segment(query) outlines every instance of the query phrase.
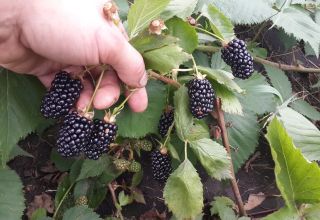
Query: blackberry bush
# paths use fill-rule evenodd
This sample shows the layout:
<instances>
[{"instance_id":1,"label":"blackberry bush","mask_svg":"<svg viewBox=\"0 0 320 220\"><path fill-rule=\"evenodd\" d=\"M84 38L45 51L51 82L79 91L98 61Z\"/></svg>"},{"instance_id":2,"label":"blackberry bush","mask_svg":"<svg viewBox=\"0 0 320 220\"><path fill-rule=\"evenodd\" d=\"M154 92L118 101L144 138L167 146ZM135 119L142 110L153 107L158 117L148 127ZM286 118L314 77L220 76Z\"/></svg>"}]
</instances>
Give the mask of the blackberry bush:
<instances>
[{"instance_id":1,"label":"blackberry bush","mask_svg":"<svg viewBox=\"0 0 320 220\"><path fill-rule=\"evenodd\" d=\"M152 168L153 178L161 182L165 182L168 178L171 172L172 172L171 161L169 155L162 154L159 150L153 150L155 151L151 152L151 156Z\"/></svg>"},{"instance_id":2,"label":"blackberry bush","mask_svg":"<svg viewBox=\"0 0 320 220\"><path fill-rule=\"evenodd\" d=\"M93 128L93 124L91 120L85 117L78 114L78 113L74 111L66 115L63 122L58 134L57 145L57 150L62 156L67 157L78 156L84 149L87 145L89 143L89 139Z\"/></svg>"},{"instance_id":3,"label":"blackberry bush","mask_svg":"<svg viewBox=\"0 0 320 220\"><path fill-rule=\"evenodd\" d=\"M168 108L161 116L159 121L158 128L159 134L163 137L165 137L166 136L168 131L170 127L174 121L174 112L172 108Z\"/></svg>"},{"instance_id":4,"label":"blackberry bush","mask_svg":"<svg viewBox=\"0 0 320 220\"><path fill-rule=\"evenodd\" d=\"M84 88L79 79L72 79L69 73L64 71L60 71L62 72L57 73L52 83L49 91L47 92L42 100L40 110L42 114L45 118L51 118L56 119L61 117L67 114L74 106L80 95L81 90Z\"/></svg>"},{"instance_id":5,"label":"blackberry bush","mask_svg":"<svg viewBox=\"0 0 320 220\"><path fill-rule=\"evenodd\" d=\"M254 71L253 66L253 58L249 53L247 50L245 42L239 39L234 39L231 41L221 50L222 54L221 57L230 67L231 65L232 73L235 77L242 79L246 79L250 77Z\"/></svg>"},{"instance_id":6,"label":"blackberry bush","mask_svg":"<svg viewBox=\"0 0 320 220\"><path fill-rule=\"evenodd\" d=\"M205 79L196 78L188 82L188 86L189 104L190 110L193 116L198 119L201 119L205 117L212 111L214 106L213 104L215 96L214 91L210 82L206 79Z\"/></svg>"},{"instance_id":7,"label":"blackberry bush","mask_svg":"<svg viewBox=\"0 0 320 220\"><path fill-rule=\"evenodd\" d=\"M95 121L94 119L94 126L89 140L89 144L86 147L84 151L85 155L90 159L92 159L97 160L102 154L107 152L109 149L110 144L114 141L117 131L117 125L113 123L108 123L104 121L96 119Z\"/></svg>"}]
</instances>

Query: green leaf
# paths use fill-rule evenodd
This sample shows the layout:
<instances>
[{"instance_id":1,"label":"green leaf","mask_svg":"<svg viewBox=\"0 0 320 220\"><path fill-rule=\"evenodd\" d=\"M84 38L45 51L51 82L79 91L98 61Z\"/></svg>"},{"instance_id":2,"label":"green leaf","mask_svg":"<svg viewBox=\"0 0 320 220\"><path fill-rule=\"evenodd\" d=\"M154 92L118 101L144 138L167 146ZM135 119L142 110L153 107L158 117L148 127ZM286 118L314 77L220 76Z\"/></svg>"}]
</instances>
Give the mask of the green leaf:
<instances>
[{"instance_id":1,"label":"green leaf","mask_svg":"<svg viewBox=\"0 0 320 220\"><path fill-rule=\"evenodd\" d=\"M202 139L195 141L190 142L190 145L195 154L196 154L202 165L210 176L219 180L230 178L231 178L230 172L231 162L230 158L229 158L227 153L223 146L212 140L207 138L203 139Z\"/></svg>"},{"instance_id":2,"label":"green leaf","mask_svg":"<svg viewBox=\"0 0 320 220\"><path fill-rule=\"evenodd\" d=\"M13 171L11 170L0 170L0 213L1 219L10 220L14 220L21 219L24 209L25 209L24 198L22 190L23 187L18 175Z\"/></svg>"},{"instance_id":3,"label":"green leaf","mask_svg":"<svg viewBox=\"0 0 320 220\"><path fill-rule=\"evenodd\" d=\"M165 202L173 213L178 219L183 219L192 218L198 215L202 212L203 204L203 187L198 174L196 170L193 166L189 160L185 160L170 176L165 186L164 190L164 194Z\"/></svg>"},{"instance_id":4,"label":"green leaf","mask_svg":"<svg viewBox=\"0 0 320 220\"><path fill-rule=\"evenodd\" d=\"M138 172L134 173L134 174L131 181L131 186L135 187L139 185L141 182L143 178L143 169L142 169Z\"/></svg>"},{"instance_id":5,"label":"green leaf","mask_svg":"<svg viewBox=\"0 0 320 220\"><path fill-rule=\"evenodd\" d=\"M238 219L234 212L233 207L235 205L233 201L227 197L215 197L213 202L210 203L211 207L210 211L212 215L216 214L219 215L220 219L223 220L236 220Z\"/></svg>"},{"instance_id":6,"label":"green leaf","mask_svg":"<svg viewBox=\"0 0 320 220\"><path fill-rule=\"evenodd\" d=\"M110 156L108 156L104 155L97 160L90 160L88 159L83 162L79 176L77 177L77 181L91 177L96 177L102 174L106 168L112 165L112 160Z\"/></svg>"},{"instance_id":7,"label":"green leaf","mask_svg":"<svg viewBox=\"0 0 320 220\"><path fill-rule=\"evenodd\" d=\"M225 70L230 72L231 68L225 63L221 57L221 51L215 53L213 53L211 59L211 68L214 69L218 69Z\"/></svg>"},{"instance_id":8,"label":"green leaf","mask_svg":"<svg viewBox=\"0 0 320 220\"><path fill-rule=\"evenodd\" d=\"M269 112L274 112L276 108L276 103L274 97L274 95L280 96L282 100L281 94L274 88L269 85L263 75L256 73L254 73L249 79L245 80L237 80L238 85L245 90L245 93L237 94L238 99L239 98L240 102L245 110L253 111L257 114L263 114ZM257 105L257 103L263 103L263 105Z\"/></svg>"},{"instance_id":9,"label":"green leaf","mask_svg":"<svg viewBox=\"0 0 320 220\"><path fill-rule=\"evenodd\" d=\"M133 197L128 195L125 195L124 191L121 191L118 196L118 198L120 206L122 206L122 207L132 203L133 201Z\"/></svg>"},{"instance_id":10,"label":"green leaf","mask_svg":"<svg viewBox=\"0 0 320 220\"><path fill-rule=\"evenodd\" d=\"M297 112L290 108L286 107L284 108L280 108L278 111L279 118L283 124L286 129L288 133L292 138L296 147L301 149L302 153L307 159L311 161L316 160L320 160L320 147L319 149L320 141L320 132L315 125L303 116Z\"/></svg>"},{"instance_id":11,"label":"green leaf","mask_svg":"<svg viewBox=\"0 0 320 220\"><path fill-rule=\"evenodd\" d=\"M274 88L279 91L282 96L283 100L287 100L288 99L292 96L292 89L291 84L289 80L284 71L280 70L279 68L273 67L269 65L264 65L265 68L269 77Z\"/></svg>"},{"instance_id":12,"label":"green leaf","mask_svg":"<svg viewBox=\"0 0 320 220\"><path fill-rule=\"evenodd\" d=\"M47 213L46 209L42 208L39 208L33 212L31 218L31 220L41 220L46 217Z\"/></svg>"},{"instance_id":13,"label":"green leaf","mask_svg":"<svg viewBox=\"0 0 320 220\"><path fill-rule=\"evenodd\" d=\"M313 120L320 120L320 112L315 109L315 107L314 107L304 100L299 99L290 104L293 109L309 118Z\"/></svg>"},{"instance_id":14,"label":"green leaf","mask_svg":"<svg viewBox=\"0 0 320 220\"><path fill-rule=\"evenodd\" d=\"M62 203L63 198L68 196L69 193L71 189L73 184L71 182L69 176L65 176L63 180L58 186L57 191L55 197L55 207L58 207L60 203L61 201Z\"/></svg>"},{"instance_id":15,"label":"green leaf","mask_svg":"<svg viewBox=\"0 0 320 220\"><path fill-rule=\"evenodd\" d=\"M190 132L190 128L193 124L193 118L190 112L188 107L189 103L188 96L187 88L185 86L181 86L175 93L174 97L175 115L174 114L175 122L175 126L178 135L181 140L187 140L187 138Z\"/></svg>"},{"instance_id":16,"label":"green leaf","mask_svg":"<svg viewBox=\"0 0 320 220\"><path fill-rule=\"evenodd\" d=\"M50 159L54 164L57 169L62 172L65 172L69 170L74 162L76 161L73 159L63 157L55 150L57 149L52 149L50 157Z\"/></svg>"},{"instance_id":17,"label":"green leaf","mask_svg":"<svg viewBox=\"0 0 320 220\"><path fill-rule=\"evenodd\" d=\"M208 80L213 81L215 81L225 86L231 91L237 92L238 93L242 93L244 92L237 84L233 79L234 77L229 73L223 70L217 69L213 69L205 67L199 66L198 67L199 71L202 73L207 75Z\"/></svg>"},{"instance_id":18,"label":"green leaf","mask_svg":"<svg viewBox=\"0 0 320 220\"><path fill-rule=\"evenodd\" d=\"M42 96L44 90L39 81L32 77L24 75L19 75L4 69L0 67L0 110L1 114L0 119L0 155L2 163L2 167L4 167L9 158L11 151L19 140L36 129L39 124L41 124L42 120L39 109Z\"/></svg>"},{"instance_id":19,"label":"green leaf","mask_svg":"<svg viewBox=\"0 0 320 220\"><path fill-rule=\"evenodd\" d=\"M63 216L63 220L98 220L102 220L93 210L85 206L76 206L78 207L74 207L66 211L64 215Z\"/></svg>"},{"instance_id":20,"label":"green leaf","mask_svg":"<svg viewBox=\"0 0 320 220\"><path fill-rule=\"evenodd\" d=\"M151 69L159 71L164 73L167 72L171 71L172 69L177 68L183 63L187 61L191 58L191 56L182 50L182 48L177 45L172 44L174 45L170 45L162 47L158 49L152 50L144 53L143 55L147 69Z\"/></svg>"},{"instance_id":21,"label":"green leaf","mask_svg":"<svg viewBox=\"0 0 320 220\"><path fill-rule=\"evenodd\" d=\"M115 0L115 2L118 7L118 12L121 19L122 20L126 20L127 15L129 10L129 5L127 0Z\"/></svg>"},{"instance_id":22,"label":"green leaf","mask_svg":"<svg viewBox=\"0 0 320 220\"><path fill-rule=\"evenodd\" d=\"M148 108L142 113L135 113L131 111L129 107L125 107L125 109L121 112L117 118L117 124L119 129L118 134L123 137L138 138L143 137L149 133L158 133L158 122L161 115L163 111L166 101L166 87L161 83L155 80L149 80L147 87L148 101L149 99Z\"/></svg>"},{"instance_id":23,"label":"green leaf","mask_svg":"<svg viewBox=\"0 0 320 220\"><path fill-rule=\"evenodd\" d=\"M305 10L298 6L291 6L284 9L278 14L271 18L274 23L277 27L282 28L286 33L291 34L297 39L300 40L302 39L310 44L310 45L317 55L319 53L320 43L319 39L320 37L320 25L314 22L314 21L310 16Z\"/></svg>"},{"instance_id":24,"label":"green leaf","mask_svg":"<svg viewBox=\"0 0 320 220\"><path fill-rule=\"evenodd\" d=\"M320 169L315 162L311 163L306 160L302 154L300 149L297 149L294 145L292 139L288 134L285 129L277 118L274 118L267 128L267 139L271 147L272 156L275 163L275 173L277 185L287 205L291 209L297 209L297 204L306 203L316 203L320 201L320 189L318 185L320 178Z\"/></svg>"},{"instance_id":25,"label":"green leaf","mask_svg":"<svg viewBox=\"0 0 320 220\"><path fill-rule=\"evenodd\" d=\"M196 6L198 0L171 0L170 2L164 11L161 15L162 18L166 20L175 16L179 17L183 19L184 19L191 15Z\"/></svg>"},{"instance_id":26,"label":"green leaf","mask_svg":"<svg viewBox=\"0 0 320 220\"><path fill-rule=\"evenodd\" d=\"M9 160L11 160L18 156L22 156L34 158L34 156L27 152L17 145L16 145L12 148L12 152L11 150L9 157Z\"/></svg>"},{"instance_id":27,"label":"green leaf","mask_svg":"<svg viewBox=\"0 0 320 220\"><path fill-rule=\"evenodd\" d=\"M230 0L226 1L216 0L205 0L208 2L212 3L226 16L231 19L232 22L236 24L251 24L260 23L268 19L277 13L277 11L273 9L271 4L267 1L263 0L254 0L256 1L248 0Z\"/></svg>"},{"instance_id":28,"label":"green leaf","mask_svg":"<svg viewBox=\"0 0 320 220\"><path fill-rule=\"evenodd\" d=\"M301 218L295 210L289 210L291 209L284 207L286 208L281 208L281 209L269 215L265 218L262 219L264 220L301 220Z\"/></svg>"},{"instance_id":29,"label":"green leaf","mask_svg":"<svg viewBox=\"0 0 320 220\"><path fill-rule=\"evenodd\" d=\"M229 41L230 40L234 37L234 33L233 28L234 28L230 20L217 8L213 5L207 5L209 6L203 8L202 10L202 14L206 17L207 17L210 22L210 25L213 32L223 40Z\"/></svg>"},{"instance_id":30,"label":"green leaf","mask_svg":"<svg viewBox=\"0 0 320 220\"><path fill-rule=\"evenodd\" d=\"M312 205L308 204L309 205L304 205L305 207L303 211L303 216L306 218L304 219L311 220L318 220L320 215L320 204L316 204Z\"/></svg>"},{"instance_id":31,"label":"green leaf","mask_svg":"<svg viewBox=\"0 0 320 220\"><path fill-rule=\"evenodd\" d=\"M152 20L158 17L161 13L166 7L170 1L168 0L135 0L130 9L128 13L128 34L130 39L131 39L137 35L140 31L147 27Z\"/></svg>"},{"instance_id":32,"label":"green leaf","mask_svg":"<svg viewBox=\"0 0 320 220\"><path fill-rule=\"evenodd\" d=\"M175 17L169 20L165 23L168 29L169 34L178 38L179 40L179 44L183 50L187 52L187 53L191 53L195 50L198 45L198 37L197 33L194 28L189 24L183 20Z\"/></svg>"},{"instance_id":33,"label":"green leaf","mask_svg":"<svg viewBox=\"0 0 320 220\"><path fill-rule=\"evenodd\" d=\"M228 126L227 128L229 140L232 148L231 155L235 171L237 171L247 160L254 152L258 144L260 127L257 121L257 116L253 113L246 110L242 116L227 114L225 114L225 121Z\"/></svg>"}]
</instances>

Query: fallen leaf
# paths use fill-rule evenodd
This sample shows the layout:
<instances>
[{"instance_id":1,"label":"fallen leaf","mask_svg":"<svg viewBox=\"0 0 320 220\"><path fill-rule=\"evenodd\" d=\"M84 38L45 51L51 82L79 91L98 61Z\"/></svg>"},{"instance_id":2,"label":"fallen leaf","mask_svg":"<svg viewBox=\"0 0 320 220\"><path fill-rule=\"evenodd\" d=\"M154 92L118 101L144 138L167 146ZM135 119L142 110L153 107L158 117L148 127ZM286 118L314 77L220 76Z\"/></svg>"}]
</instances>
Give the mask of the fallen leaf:
<instances>
[{"instance_id":1,"label":"fallen leaf","mask_svg":"<svg viewBox=\"0 0 320 220\"><path fill-rule=\"evenodd\" d=\"M248 200L244 205L245 210L250 210L260 205L266 198L267 197L263 194L265 193L260 192L257 194L250 194Z\"/></svg>"},{"instance_id":2,"label":"fallen leaf","mask_svg":"<svg viewBox=\"0 0 320 220\"><path fill-rule=\"evenodd\" d=\"M42 195L36 195L34 198L33 202L32 202L28 205L27 214L28 218L30 219L33 213L33 212L39 208L43 208L49 213L53 213L54 211L54 204L51 196L45 193L40 194Z\"/></svg>"},{"instance_id":3,"label":"fallen leaf","mask_svg":"<svg viewBox=\"0 0 320 220\"><path fill-rule=\"evenodd\" d=\"M159 213L156 209L152 209L146 212L142 215L140 216L139 220L166 220L167 218L166 214L165 212L161 213Z\"/></svg>"}]
</instances>

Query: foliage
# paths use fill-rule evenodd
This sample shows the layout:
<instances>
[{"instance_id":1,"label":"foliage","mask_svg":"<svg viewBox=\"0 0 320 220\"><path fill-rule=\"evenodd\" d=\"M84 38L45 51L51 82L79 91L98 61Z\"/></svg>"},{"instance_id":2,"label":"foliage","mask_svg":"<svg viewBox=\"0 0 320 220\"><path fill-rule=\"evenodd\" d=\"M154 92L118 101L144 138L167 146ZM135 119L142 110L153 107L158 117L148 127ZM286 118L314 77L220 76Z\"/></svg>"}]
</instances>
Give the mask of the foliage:
<instances>
[{"instance_id":1,"label":"foliage","mask_svg":"<svg viewBox=\"0 0 320 220\"><path fill-rule=\"evenodd\" d=\"M134 0L136 1L116 0L120 16L126 27L131 43L143 57L151 79L147 86L149 105L144 113L133 113L126 105L117 116L118 136L108 153L97 160L86 160L80 157L67 160L58 155L54 148L50 159L61 172L69 172L58 186L55 198L55 211L53 219L101 219L94 211L107 196L111 196L117 211L115 216L120 216L123 207L134 202L145 204L143 193L138 188L144 174L143 170L138 171L128 183L118 184L116 178L127 170L116 170L113 160L118 159L139 161L143 150L136 146L137 139L152 140L154 146L169 151L175 169L165 185L163 195L165 203L176 219L188 219L199 218L204 208L203 187L197 168L202 167L207 175L217 180L232 179L231 166L237 171L255 151L264 127L269 123L266 136L270 144L273 159L275 163L275 174L278 187L285 202L285 207L267 217L266 219L315 219L319 216L320 192L317 186L320 178L320 171L318 165L311 161L320 160L320 131L310 120L320 120L320 112L294 92L290 81L280 66L263 64L263 71L255 72L252 77L246 80L235 79L231 72L231 68L222 61L220 49L230 40L235 37L235 25L248 25L255 30L261 26L278 29L288 50L301 39L306 43L305 50L312 50L318 57L320 45L319 6L310 9L305 1L247 0ZM25 75L19 75L0 68L0 163L0 196L0 216L9 220L19 219L23 212L22 184L17 175L6 167L8 161L19 155L32 156L17 146L17 142L30 133L48 126L49 122L43 120L39 113L39 106L44 89L35 78ZM218 134L212 139L208 124L218 125L216 105L213 114L204 120L193 119L189 109L188 81L201 74L205 75L213 86L216 97L221 100L231 149L231 156L227 153ZM234 203L227 197L215 197L212 203L211 214L218 215L222 219L240 219L234 209ZM165 138L158 137L158 122L162 113L169 105L174 107L174 125ZM269 53L257 36L246 39L249 50L254 56L266 59ZM149 23L156 19L162 19L166 27L159 36L148 31ZM34 215L33 219L50 219L40 208ZM78 198L87 198L88 205L77 205ZM188 21L191 15L196 22L196 26Z\"/></svg>"}]
</instances>

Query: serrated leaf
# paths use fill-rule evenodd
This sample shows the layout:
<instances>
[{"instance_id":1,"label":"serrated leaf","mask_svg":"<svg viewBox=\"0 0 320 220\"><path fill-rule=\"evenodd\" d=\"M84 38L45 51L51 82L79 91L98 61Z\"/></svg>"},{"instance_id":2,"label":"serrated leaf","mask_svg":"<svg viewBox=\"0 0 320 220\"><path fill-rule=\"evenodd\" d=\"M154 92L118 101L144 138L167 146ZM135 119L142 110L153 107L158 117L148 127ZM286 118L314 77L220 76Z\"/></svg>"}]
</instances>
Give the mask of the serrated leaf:
<instances>
[{"instance_id":1,"label":"serrated leaf","mask_svg":"<svg viewBox=\"0 0 320 220\"><path fill-rule=\"evenodd\" d=\"M225 70L227 71L232 69L225 63L221 57L221 51L218 52L214 53L213 52L211 59L211 68L214 69L220 69Z\"/></svg>"},{"instance_id":2,"label":"serrated leaf","mask_svg":"<svg viewBox=\"0 0 320 220\"><path fill-rule=\"evenodd\" d=\"M216 142L210 139L206 138L190 142L190 145L193 151L196 155L197 157L200 161L202 165L210 176L219 180L230 178L231 178L230 172L231 162L225 149L225 148Z\"/></svg>"},{"instance_id":3,"label":"serrated leaf","mask_svg":"<svg viewBox=\"0 0 320 220\"><path fill-rule=\"evenodd\" d=\"M12 149L9 156L9 160L11 160L18 156L22 156L34 158L34 156L21 148L20 146L16 145L12 148ZM1 157L0 159L1 161Z\"/></svg>"},{"instance_id":4,"label":"serrated leaf","mask_svg":"<svg viewBox=\"0 0 320 220\"><path fill-rule=\"evenodd\" d=\"M263 114L267 112L271 112L275 111L276 107L276 103L274 97L275 92L279 97L279 92L274 88L269 86L264 76L255 72L249 79L243 80L235 80L241 88L245 90L245 93L237 94L241 104L246 111L252 111L258 114ZM263 103L263 105L257 105L257 103Z\"/></svg>"},{"instance_id":5,"label":"serrated leaf","mask_svg":"<svg viewBox=\"0 0 320 220\"><path fill-rule=\"evenodd\" d=\"M191 58L191 56L182 50L182 48L177 45L171 44L173 45L168 45L157 49L146 52L143 55L147 69L151 69L159 71L163 73L168 72L175 68L177 68L183 63L187 61Z\"/></svg>"},{"instance_id":6,"label":"serrated leaf","mask_svg":"<svg viewBox=\"0 0 320 220\"><path fill-rule=\"evenodd\" d=\"M73 185L70 180L69 176L65 176L61 183L58 186L55 197L55 207L58 207L60 203L61 202L63 202L63 198L67 196L70 191Z\"/></svg>"},{"instance_id":7,"label":"serrated leaf","mask_svg":"<svg viewBox=\"0 0 320 220\"><path fill-rule=\"evenodd\" d=\"M189 134L190 128L193 124L193 118L189 110L188 105L189 104L187 88L185 86L181 86L175 93L174 97L175 115L174 114L175 122L175 126L178 135L181 140L187 140L187 138Z\"/></svg>"},{"instance_id":8,"label":"serrated leaf","mask_svg":"<svg viewBox=\"0 0 320 220\"><path fill-rule=\"evenodd\" d=\"M249 0L230 0L226 1L216 0L205 0L208 2L212 3L225 15L230 18L233 23L238 24L251 24L260 23L268 19L277 13L277 11L273 9L271 4L264 0L257 0L253 1Z\"/></svg>"},{"instance_id":9,"label":"serrated leaf","mask_svg":"<svg viewBox=\"0 0 320 220\"><path fill-rule=\"evenodd\" d=\"M234 204L235 205L233 201L227 197L215 197L213 202L210 203L211 207L210 211L212 215L216 214L219 215L220 219L223 220L235 220L239 219L237 218L233 209Z\"/></svg>"},{"instance_id":10,"label":"serrated leaf","mask_svg":"<svg viewBox=\"0 0 320 220\"><path fill-rule=\"evenodd\" d=\"M199 176L196 170L193 166L190 161L186 159L170 176L168 179L164 189L164 194L165 202L169 208L178 219L186 219L195 217L202 212L203 204L203 187Z\"/></svg>"},{"instance_id":11,"label":"serrated leaf","mask_svg":"<svg viewBox=\"0 0 320 220\"><path fill-rule=\"evenodd\" d=\"M291 107L295 110L309 118L313 120L320 120L320 112L315 109L315 107L314 107L304 100L299 99L290 104Z\"/></svg>"},{"instance_id":12,"label":"serrated leaf","mask_svg":"<svg viewBox=\"0 0 320 220\"><path fill-rule=\"evenodd\" d=\"M91 209L86 206L77 206L72 208L68 210L67 210L63 216L63 220L99 220L103 220Z\"/></svg>"},{"instance_id":13,"label":"serrated leaf","mask_svg":"<svg viewBox=\"0 0 320 220\"><path fill-rule=\"evenodd\" d=\"M128 34L130 39L131 39L137 35L140 31L147 27L152 20L158 17L161 13L166 7L170 1L171 0L135 0L133 5L132 4L128 13Z\"/></svg>"},{"instance_id":14,"label":"serrated leaf","mask_svg":"<svg viewBox=\"0 0 320 220\"><path fill-rule=\"evenodd\" d=\"M241 89L233 79L232 75L224 70L207 68L207 67L198 66L198 70L202 73L207 75L208 80L212 80L216 81L220 84L224 85L230 90L238 93L242 93L245 91Z\"/></svg>"},{"instance_id":15,"label":"serrated leaf","mask_svg":"<svg viewBox=\"0 0 320 220\"><path fill-rule=\"evenodd\" d=\"M308 203L312 204L320 201L320 189L318 185L320 178L320 169L315 162L311 163L306 160L302 154L300 149L297 149L294 145L291 137L290 137L281 123L277 118L274 118L267 128L267 133L266 137L271 147L272 156L275 163L275 173L277 185L287 205L291 209L297 209L297 205L303 203Z\"/></svg>"},{"instance_id":16,"label":"serrated leaf","mask_svg":"<svg viewBox=\"0 0 320 220\"><path fill-rule=\"evenodd\" d=\"M121 191L118 196L118 198L120 206L122 206L122 207L127 205L133 202L133 197L125 194L124 191Z\"/></svg>"},{"instance_id":17,"label":"serrated leaf","mask_svg":"<svg viewBox=\"0 0 320 220\"><path fill-rule=\"evenodd\" d=\"M281 209L271 214L264 218L262 219L265 220L297 220L301 220L301 218L295 210L291 210L288 208L281 208Z\"/></svg>"},{"instance_id":18,"label":"serrated leaf","mask_svg":"<svg viewBox=\"0 0 320 220\"><path fill-rule=\"evenodd\" d=\"M144 137L148 133L158 133L158 123L166 102L166 86L159 82L155 80L149 80L147 87L148 101L149 99L148 108L142 113L135 113L131 111L129 107L125 107L125 109L121 112L117 118L117 124L119 129L118 134L123 137L136 138Z\"/></svg>"},{"instance_id":19,"label":"serrated leaf","mask_svg":"<svg viewBox=\"0 0 320 220\"><path fill-rule=\"evenodd\" d=\"M144 175L143 169L140 169L140 171L135 173L134 174L131 181L131 186L135 187L139 185L141 182L143 178L143 173Z\"/></svg>"},{"instance_id":20,"label":"serrated leaf","mask_svg":"<svg viewBox=\"0 0 320 220\"><path fill-rule=\"evenodd\" d=\"M286 33L291 34L297 39L300 40L302 39L310 44L310 45L317 55L319 53L320 43L319 39L320 37L320 25L314 22L307 12L298 6L291 6L284 9L279 13L272 18L272 20L276 26L283 29Z\"/></svg>"},{"instance_id":21,"label":"serrated leaf","mask_svg":"<svg viewBox=\"0 0 320 220\"><path fill-rule=\"evenodd\" d=\"M1 114L0 119L0 155L3 167L4 167L9 158L9 154L20 138L24 137L36 129L38 125L42 122L43 118L41 117L39 109L44 89L39 82L34 78L29 76L16 74L0 67L0 110Z\"/></svg>"},{"instance_id":22,"label":"serrated leaf","mask_svg":"<svg viewBox=\"0 0 320 220\"><path fill-rule=\"evenodd\" d=\"M47 210L43 208L39 208L33 212L31 218L31 220L41 220L45 218L46 218L47 212Z\"/></svg>"},{"instance_id":23,"label":"serrated leaf","mask_svg":"<svg viewBox=\"0 0 320 220\"><path fill-rule=\"evenodd\" d=\"M320 132L315 125L299 113L288 107L278 109L279 121L280 119L288 133L292 138L296 147L301 149L302 153L307 159L311 161L316 160L320 160Z\"/></svg>"},{"instance_id":24,"label":"serrated leaf","mask_svg":"<svg viewBox=\"0 0 320 220\"><path fill-rule=\"evenodd\" d=\"M14 220L21 219L24 209L25 209L24 198L22 191L23 186L19 177L14 171L10 170L0 170L0 215L2 219L9 220Z\"/></svg>"},{"instance_id":25,"label":"serrated leaf","mask_svg":"<svg viewBox=\"0 0 320 220\"><path fill-rule=\"evenodd\" d=\"M112 161L111 157L105 155L96 160L90 160L88 159L83 162L79 176L77 177L77 181L91 177L96 177L102 174L107 168L108 167L112 165Z\"/></svg>"},{"instance_id":26,"label":"serrated leaf","mask_svg":"<svg viewBox=\"0 0 320 220\"><path fill-rule=\"evenodd\" d=\"M284 71L280 70L279 68L273 67L269 65L266 65L264 66L269 77L274 88L279 91L282 96L283 100L285 100L289 99L292 95L292 89L291 84L289 80Z\"/></svg>"},{"instance_id":27,"label":"serrated leaf","mask_svg":"<svg viewBox=\"0 0 320 220\"><path fill-rule=\"evenodd\" d=\"M257 117L253 112L245 111L243 116L232 115L230 114L225 114L225 120L228 126L227 128L230 144L232 148L231 154L233 165L236 172L247 160L254 152L258 144L260 127L257 121Z\"/></svg>"},{"instance_id":28,"label":"serrated leaf","mask_svg":"<svg viewBox=\"0 0 320 220\"><path fill-rule=\"evenodd\" d=\"M198 45L198 37L197 33L194 28L189 24L183 20L179 18L172 18L165 23L168 29L168 33L173 36L178 38L179 39L178 43L181 47L182 49L188 53L192 53L196 48Z\"/></svg>"},{"instance_id":29,"label":"serrated leaf","mask_svg":"<svg viewBox=\"0 0 320 220\"><path fill-rule=\"evenodd\" d=\"M210 5L203 7L202 12L203 16L207 17L210 22L210 26L213 32L219 37L223 40L224 40L228 41L232 39L234 35L233 26L230 20L217 8L213 5Z\"/></svg>"},{"instance_id":30,"label":"serrated leaf","mask_svg":"<svg viewBox=\"0 0 320 220\"><path fill-rule=\"evenodd\" d=\"M66 158L61 156L56 150L57 149L52 149L50 156L50 160L54 163L55 166L59 171L64 172L68 171L71 167L72 165L75 161L74 159Z\"/></svg>"},{"instance_id":31,"label":"serrated leaf","mask_svg":"<svg viewBox=\"0 0 320 220\"><path fill-rule=\"evenodd\" d=\"M164 11L161 15L162 18L166 20L171 18L175 16L179 17L183 19L184 19L191 15L196 6L197 2L197 0L171 0Z\"/></svg>"}]
</instances>

